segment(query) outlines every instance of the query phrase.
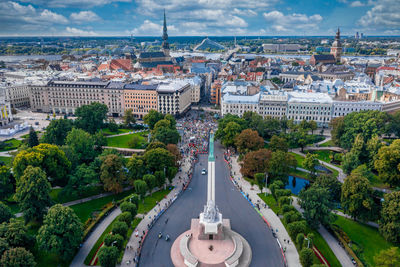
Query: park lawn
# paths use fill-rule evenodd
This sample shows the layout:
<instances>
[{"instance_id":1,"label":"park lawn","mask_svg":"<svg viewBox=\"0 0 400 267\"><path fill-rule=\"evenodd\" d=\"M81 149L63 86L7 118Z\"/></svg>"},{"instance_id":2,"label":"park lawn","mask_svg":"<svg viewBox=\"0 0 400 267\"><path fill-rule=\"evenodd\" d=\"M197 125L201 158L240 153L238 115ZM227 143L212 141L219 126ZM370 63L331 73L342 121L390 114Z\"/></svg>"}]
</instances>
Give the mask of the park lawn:
<instances>
[{"instance_id":1,"label":"park lawn","mask_svg":"<svg viewBox=\"0 0 400 267\"><path fill-rule=\"evenodd\" d=\"M332 267L341 267L341 265L337 258L325 240L318 231L312 230L311 231L314 235L314 244L317 248L323 255L330 265Z\"/></svg>"},{"instance_id":2,"label":"park lawn","mask_svg":"<svg viewBox=\"0 0 400 267\"><path fill-rule=\"evenodd\" d=\"M381 251L389 248L395 246L395 245L387 241L382 237L377 229L373 227L345 218L341 216L337 216L337 218L333 223L341 228L349 237L353 241L358 245L361 246L363 250L361 254L364 258L365 262L371 266L375 266L374 262L373 257Z\"/></svg>"},{"instance_id":3,"label":"park lawn","mask_svg":"<svg viewBox=\"0 0 400 267\"><path fill-rule=\"evenodd\" d=\"M259 193L258 196L272 209L274 213L278 215L280 211L279 207L276 201L272 195L273 194L267 194L267 196L265 196L265 193Z\"/></svg>"},{"instance_id":4,"label":"park lawn","mask_svg":"<svg viewBox=\"0 0 400 267\"><path fill-rule=\"evenodd\" d=\"M302 178L308 180L310 180L309 175L309 174L301 170L296 169L292 169L289 174L290 175L296 177Z\"/></svg>"},{"instance_id":5,"label":"park lawn","mask_svg":"<svg viewBox=\"0 0 400 267\"><path fill-rule=\"evenodd\" d=\"M305 158L304 157L293 152L289 152L290 154L294 156L297 161L297 167L303 168L303 162Z\"/></svg>"},{"instance_id":6,"label":"park lawn","mask_svg":"<svg viewBox=\"0 0 400 267\"><path fill-rule=\"evenodd\" d=\"M156 204L156 202L160 202L173 188L168 188L168 189L155 192L151 195L146 196L143 203L143 201L140 201L139 204L138 214L145 214L151 210Z\"/></svg>"},{"instance_id":7,"label":"park lawn","mask_svg":"<svg viewBox=\"0 0 400 267\"><path fill-rule=\"evenodd\" d=\"M64 203L88 197L104 193L103 187L101 186L91 186L81 195L72 195L60 194L63 189L61 188L52 189L50 193L50 196L52 200L56 203Z\"/></svg>"},{"instance_id":8,"label":"park lawn","mask_svg":"<svg viewBox=\"0 0 400 267\"><path fill-rule=\"evenodd\" d=\"M21 145L22 141L20 140L18 140L14 138L8 140L6 140L5 143L10 144L12 145L10 146L0 150L0 152L5 151L13 150L18 148Z\"/></svg>"},{"instance_id":9,"label":"park lawn","mask_svg":"<svg viewBox=\"0 0 400 267\"><path fill-rule=\"evenodd\" d=\"M70 206L75 212L83 224L85 223L94 211L101 211L103 206L113 201L117 201L122 199L133 193L133 190L129 190L118 194L108 196L83 203Z\"/></svg>"},{"instance_id":10,"label":"park lawn","mask_svg":"<svg viewBox=\"0 0 400 267\"><path fill-rule=\"evenodd\" d=\"M0 156L0 162L4 162L5 165L10 166L12 165L13 157Z\"/></svg>"},{"instance_id":11,"label":"park lawn","mask_svg":"<svg viewBox=\"0 0 400 267\"><path fill-rule=\"evenodd\" d=\"M323 143L318 146L322 147L331 147L335 146L335 145L332 140L330 140L328 141Z\"/></svg>"},{"instance_id":12,"label":"park lawn","mask_svg":"<svg viewBox=\"0 0 400 267\"><path fill-rule=\"evenodd\" d=\"M144 137L143 136L148 134L148 132L140 132L138 133L130 134L118 136L111 137L107 138L107 146L111 147L130 148L128 144L129 142L132 138L135 135L140 137L140 144L134 149L138 149L143 148L147 141L148 140Z\"/></svg>"},{"instance_id":13,"label":"park lawn","mask_svg":"<svg viewBox=\"0 0 400 267\"><path fill-rule=\"evenodd\" d=\"M125 133L128 133L132 131L132 129L117 129L119 130L113 132L108 128L106 128L101 130L103 134L107 136L108 135L113 135Z\"/></svg>"}]
</instances>

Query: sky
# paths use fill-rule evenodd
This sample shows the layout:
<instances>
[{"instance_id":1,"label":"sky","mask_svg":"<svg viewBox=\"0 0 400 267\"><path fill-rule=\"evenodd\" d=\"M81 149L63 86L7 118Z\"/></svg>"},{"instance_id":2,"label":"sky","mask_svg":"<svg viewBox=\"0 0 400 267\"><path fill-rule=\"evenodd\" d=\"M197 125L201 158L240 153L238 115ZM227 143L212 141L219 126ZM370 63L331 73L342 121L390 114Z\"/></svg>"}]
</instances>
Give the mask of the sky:
<instances>
[{"instance_id":1,"label":"sky","mask_svg":"<svg viewBox=\"0 0 400 267\"><path fill-rule=\"evenodd\" d=\"M400 35L400 0L246 0L0 0L0 36L131 36L160 36L162 32L163 10L166 10L168 30L169 36L277 36L294 35L299 36L334 35L337 27L341 27L342 35L354 35L357 31L362 32L366 35Z\"/></svg>"}]
</instances>

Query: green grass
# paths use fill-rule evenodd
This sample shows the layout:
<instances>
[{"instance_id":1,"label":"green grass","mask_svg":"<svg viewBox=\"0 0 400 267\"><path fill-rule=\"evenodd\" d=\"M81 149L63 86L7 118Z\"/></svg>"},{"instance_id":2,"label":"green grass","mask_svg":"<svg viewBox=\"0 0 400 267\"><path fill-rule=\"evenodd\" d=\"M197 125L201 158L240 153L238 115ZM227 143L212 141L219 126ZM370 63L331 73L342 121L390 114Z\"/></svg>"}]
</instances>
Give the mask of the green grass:
<instances>
[{"instance_id":1,"label":"green grass","mask_svg":"<svg viewBox=\"0 0 400 267\"><path fill-rule=\"evenodd\" d=\"M171 190L169 189L165 189L167 190L163 190L155 192L150 196L150 195L145 197L144 202L144 204L141 200L139 204L138 214L144 214L150 211L156 204L156 202L160 202Z\"/></svg>"},{"instance_id":2,"label":"green grass","mask_svg":"<svg viewBox=\"0 0 400 267\"><path fill-rule=\"evenodd\" d=\"M376 228L342 217L343 216L337 216L337 218L333 223L341 228L349 237L353 241L363 248L363 250L361 253L362 258L364 258L365 262L371 266L375 266L374 262L373 257L381 251L389 248L395 246L395 245L385 240L380 234Z\"/></svg>"},{"instance_id":3,"label":"green grass","mask_svg":"<svg viewBox=\"0 0 400 267\"><path fill-rule=\"evenodd\" d=\"M296 169L292 169L294 170L290 171L289 175L301 178L308 179L309 181L309 177L308 173L305 172L301 170Z\"/></svg>"},{"instance_id":4,"label":"green grass","mask_svg":"<svg viewBox=\"0 0 400 267\"><path fill-rule=\"evenodd\" d=\"M325 258L329 263L331 267L340 267L341 265L340 263L331 249L325 240L320 234L318 231L312 230L311 231L314 235L314 240L313 238L314 244L323 255Z\"/></svg>"},{"instance_id":5,"label":"green grass","mask_svg":"<svg viewBox=\"0 0 400 267\"><path fill-rule=\"evenodd\" d=\"M127 133L134 130L130 129L118 129L118 130L114 132L110 131L110 129L109 128L106 128L101 130L104 134L105 135L114 135L118 134Z\"/></svg>"},{"instance_id":6,"label":"green grass","mask_svg":"<svg viewBox=\"0 0 400 267\"><path fill-rule=\"evenodd\" d=\"M330 140L328 141L323 143L318 146L322 147L331 147L335 146L335 145L332 140Z\"/></svg>"},{"instance_id":7,"label":"green grass","mask_svg":"<svg viewBox=\"0 0 400 267\"><path fill-rule=\"evenodd\" d=\"M147 132L141 132L139 133L131 134L118 136L107 138L107 146L114 147L126 148L130 148L128 144L128 143L132 138L135 135L140 137L140 143L138 147L134 147L137 148L142 148L147 141L147 138L143 137L143 135L147 135L149 133Z\"/></svg>"},{"instance_id":8,"label":"green grass","mask_svg":"<svg viewBox=\"0 0 400 267\"><path fill-rule=\"evenodd\" d=\"M305 168L303 166L303 162L305 158L302 156L292 152L289 152L290 154L294 156L297 161L297 166L301 168Z\"/></svg>"},{"instance_id":9,"label":"green grass","mask_svg":"<svg viewBox=\"0 0 400 267\"><path fill-rule=\"evenodd\" d=\"M86 222L93 212L97 211L101 211L102 207L111 202L120 200L129 195L133 193L132 189L118 194L105 197L93 200L83 203L71 206L70 206L75 212L83 224L84 223Z\"/></svg>"},{"instance_id":10,"label":"green grass","mask_svg":"<svg viewBox=\"0 0 400 267\"><path fill-rule=\"evenodd\" d=\"M391 187L387 184L386 184L380 180L380 179L377 175L373 174L372 173L371 177L368 177L368 178L370 182L371 186L381 188L389 188Z\"/></svg>"},{"instance_id":11,"label":"green grass","mask_svg":"<svg viewBox=\"0 0 400 267\"><path fill-rule=\"evenodd\" d=\"M269 195L265 196L265 193L259 193L258 196L268 205L270 209L272 209L274 213L278 215L280 211L279 207L276 201L272 195L273 194L267 194Z\"/></svg>"},{"instance_id":12,"label":"green grass","mask_svg":"<svg viewBox=\"0 0 400 267\"><path fill-rule=\"evenodd\" d=\"M62 188L52 189L50 193L50 196L52 200L56 203L64 203L88 197L104 193L103 187L101 186L91 186L86 189L81 195L72 195L60 194L63 189Z\"/></svg>"},{"instance_id":13,"label":"green grass","mask_svg":"<svg viewBox=\"0 0 400 267\"><path fill-rule=\"evenodd\" d=\"M10 157L0 156L0 161L4 162L5 165L10 166L12 165L13 157Z\"/></svg>"},{"instance_id":14,"label":"green grass","mask_svg":"<svg viewBox=\"0 0 400 267\"><path fill-rule=\"evenodd\" d=\"M20 140L18 140L14 138L12 139L6 140L5 143L10 144L11 144L11 145L5 148L1 149L0 148L0 152L5 151L13 150L18 148L21 145L22 141Z\"/></svg>"}]
</instances>

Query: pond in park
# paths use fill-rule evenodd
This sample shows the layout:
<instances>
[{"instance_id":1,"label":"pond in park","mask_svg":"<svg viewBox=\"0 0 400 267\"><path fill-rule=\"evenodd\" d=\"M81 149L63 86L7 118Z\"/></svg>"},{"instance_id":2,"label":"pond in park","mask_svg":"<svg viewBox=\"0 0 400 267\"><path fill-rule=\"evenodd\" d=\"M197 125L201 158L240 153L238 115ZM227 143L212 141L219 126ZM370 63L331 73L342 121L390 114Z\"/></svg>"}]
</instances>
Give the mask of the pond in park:
<instances>
[{"instance_id":1,"label":"pond in park","mask_svg":"<svg viewBox=\"0 0 400 267\"><path fill-rule=\"evenodd\" d=\"M288 176L288 183L285 187L285 189L290 189L293 194L298 195L300 191L308 185L309 185L310 182L307 180L302 178L290 176Z\"/></svg>"}]
</instances>

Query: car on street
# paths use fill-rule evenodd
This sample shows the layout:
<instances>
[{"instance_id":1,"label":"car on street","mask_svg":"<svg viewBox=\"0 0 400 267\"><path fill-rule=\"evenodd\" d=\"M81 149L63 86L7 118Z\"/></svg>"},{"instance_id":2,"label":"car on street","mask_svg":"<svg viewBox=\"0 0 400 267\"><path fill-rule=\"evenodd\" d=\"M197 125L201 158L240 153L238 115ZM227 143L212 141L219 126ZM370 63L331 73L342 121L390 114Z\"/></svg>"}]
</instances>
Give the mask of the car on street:
<instances>
[{"instance_id":1,"label":"car on street","mask_svg":"<svg viewBox=\"0 0 400 267\"><path fill-rule=\"evenodd\" d=\"M208 172L203 168L201 172L202 175L204 175Z\"/></svg>"}]
</instances>

